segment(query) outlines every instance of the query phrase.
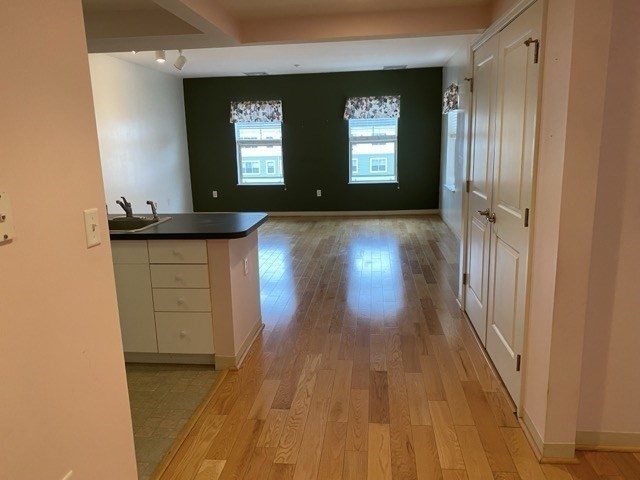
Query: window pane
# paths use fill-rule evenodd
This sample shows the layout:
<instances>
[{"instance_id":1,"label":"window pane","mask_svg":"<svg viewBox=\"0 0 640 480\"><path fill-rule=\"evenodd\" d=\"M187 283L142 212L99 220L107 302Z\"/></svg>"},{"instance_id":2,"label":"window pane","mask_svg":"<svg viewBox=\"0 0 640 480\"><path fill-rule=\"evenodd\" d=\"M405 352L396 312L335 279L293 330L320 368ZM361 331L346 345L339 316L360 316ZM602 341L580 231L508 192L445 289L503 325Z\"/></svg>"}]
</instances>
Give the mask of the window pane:
<instances>
[{"instance_id":1,"label":"window pane","mask_svg":"<svg viewBox=\"0 0 640 480\"><path fill-rule=\"evenodd\" d=\"M350 157L351 164L350 183L380 183L397 181L396 162L397 140L397 119L354 119L349 121Z\"/></svg>"},{"instance_id":2,"label":"window pane","mask_svg":"<svg viewBox=\"0 0 640 480\"><path fill-rule=\"evenodd\" d=\"M357 172L354 168L351 175L351 182L391 182L396 181L395 162L395 158L396 146L395 142L359 142L351 144L351 151L352 165L358 164Z\"/></svg>"},{"instance_id":3,"label":"window pane","mask_svg":"<svg viewBox=\"0 0 640 480\"><path fill-rule=\"evenodd\" d=\"M245 185L284 184L281 123L235 123L238 163L238 184Z\"/></svg>"}]
</instances>

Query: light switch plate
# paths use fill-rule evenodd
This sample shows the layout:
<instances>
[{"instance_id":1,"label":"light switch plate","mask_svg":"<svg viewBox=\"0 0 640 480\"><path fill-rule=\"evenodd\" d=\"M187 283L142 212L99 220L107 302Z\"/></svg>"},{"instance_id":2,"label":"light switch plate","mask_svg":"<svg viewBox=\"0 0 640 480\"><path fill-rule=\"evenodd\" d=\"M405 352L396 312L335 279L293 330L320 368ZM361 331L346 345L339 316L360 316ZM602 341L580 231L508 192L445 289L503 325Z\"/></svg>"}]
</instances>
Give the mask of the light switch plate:
<instances>
[{"instance_id":1,"label":"light switch plate","mask_svg":"<svg viewBox=\"0 0 640 480\"><path fill-rule=\"evenodd\" d=\"M95 208L84 210L85 227L87 246L89 248L99 245L101 242L100 235L100 231L98 221L98 210L99 209Z\"/></svg>"},{"instance_id":2,"label":"light switch plate","mask_svg":"<svg viewBox=\"0 0 640 480\"><path fill-rule=\"evenodd\" d=\"M15 236L14 224L10 201L8 193L0 191L0 244L12 240Z\"/></svg>"}]
</instances>

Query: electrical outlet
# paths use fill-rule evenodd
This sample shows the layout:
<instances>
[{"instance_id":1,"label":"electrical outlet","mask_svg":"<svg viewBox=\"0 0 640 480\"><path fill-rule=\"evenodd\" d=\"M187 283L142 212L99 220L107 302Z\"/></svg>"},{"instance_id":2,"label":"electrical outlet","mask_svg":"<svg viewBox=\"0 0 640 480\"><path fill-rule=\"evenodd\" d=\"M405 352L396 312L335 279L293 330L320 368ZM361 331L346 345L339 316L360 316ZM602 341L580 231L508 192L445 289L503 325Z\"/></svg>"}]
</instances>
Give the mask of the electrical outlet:
<instances>
[{"instance_id":1,"label":"electrical outlet","mask_svg":"<svg viewBox=\"0 0 640 480\"><path fill-rule=\"evenodd\" d=\"M318 189L316 192L317 197L321 197L322 195L322 190Z\"/></svg>"},{"instance_id":2,"label":"electrical outlet","mask_svg":"<svg viewBox=\"0 0 640 480\"><path fill-rule=\"evenodd\" d=\"M218 198L218 192L215 190L213 190L212 193L212 197L214 198Z\"/></svg>"},{"instance_id":3,"label":"electrical outlet","mask_svg":"<svg viewBox=\"0 0 640 480\"><path fill-rule=\"evenodd\" d=\"M101 242L100 235L100 231L98 221L98 208L92 208L84 211L85 229L87 246L89 248L99 245Z\"/></svg>"}]
</instances>

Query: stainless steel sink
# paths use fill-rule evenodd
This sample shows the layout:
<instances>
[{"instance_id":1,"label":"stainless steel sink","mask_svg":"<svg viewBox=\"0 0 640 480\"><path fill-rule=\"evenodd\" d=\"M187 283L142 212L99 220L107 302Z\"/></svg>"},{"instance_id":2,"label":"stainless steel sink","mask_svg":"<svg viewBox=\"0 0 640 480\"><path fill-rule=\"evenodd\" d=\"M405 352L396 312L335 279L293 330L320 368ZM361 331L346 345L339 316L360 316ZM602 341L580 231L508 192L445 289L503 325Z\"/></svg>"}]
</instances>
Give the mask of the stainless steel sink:
<instances>
[{"instance_id":1,"label":"stainless steel sink","mask_svg":"<svg viewBox=\"0 0 640 480\"><path fill-rule=\"evenodd\" d=\"M111 231L115 231L138 232L172 219L169 217L162 217L158 218L148 217L139 217L135 216L133 217L117 217L108 220L109 230Z\"/></svg>"}]
</instances>

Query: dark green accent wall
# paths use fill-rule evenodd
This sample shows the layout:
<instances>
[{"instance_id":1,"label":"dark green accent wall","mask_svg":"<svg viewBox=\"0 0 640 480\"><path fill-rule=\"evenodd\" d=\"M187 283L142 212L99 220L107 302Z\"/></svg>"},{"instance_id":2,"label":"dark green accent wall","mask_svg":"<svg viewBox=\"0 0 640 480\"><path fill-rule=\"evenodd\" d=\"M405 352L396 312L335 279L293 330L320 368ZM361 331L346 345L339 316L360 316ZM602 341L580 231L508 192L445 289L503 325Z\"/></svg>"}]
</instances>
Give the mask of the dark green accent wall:
<instances>
[{"instance_id":1,"label":"dark green accent wall","mask_svg":"<svg viewBox=\"0 0 640 480\"><path fill-rule=\"evenodd\" d=\"M184 90L187 130L194 211L344 211L438 209L441 129L442 68L405 70L249 77L232 77L184 79ZM342 118L347 96L401 95L401 113L398 132L398 162L399 184L349 185L348 122ZM263 100L281 99L283 103L283 153L286 188L282 186L237 186L237 175L234 127L229 121L230 102L240 100ZM316 197L316 189L322 189L322 197ZM217 190L219 198L212 198L212 190Z\"/></svg>"}]
</instances>

